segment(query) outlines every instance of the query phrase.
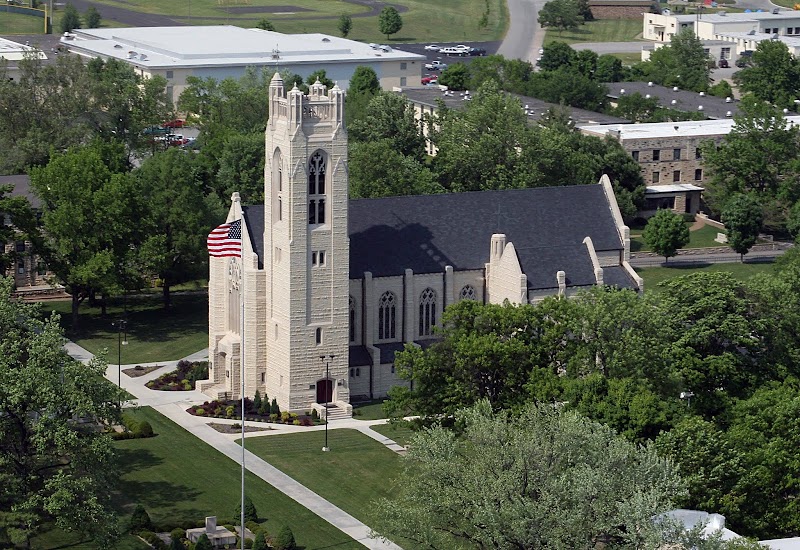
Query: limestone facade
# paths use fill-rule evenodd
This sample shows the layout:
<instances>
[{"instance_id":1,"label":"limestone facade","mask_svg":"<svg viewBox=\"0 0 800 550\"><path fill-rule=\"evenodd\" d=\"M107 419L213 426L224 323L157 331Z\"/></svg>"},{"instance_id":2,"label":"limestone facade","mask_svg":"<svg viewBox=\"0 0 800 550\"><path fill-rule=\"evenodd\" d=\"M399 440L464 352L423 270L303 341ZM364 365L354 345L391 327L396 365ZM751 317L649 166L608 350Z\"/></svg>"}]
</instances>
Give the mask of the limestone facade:
<instances>
[{"instance_id":1,"label":"limestone facade","mask_svg":"<svg viewBox=\"0 0 800 550\"><path fill-rule=\"evenodd\" d=\"M266 131L265 196L264 206L242 206L235 192L227 221L242 220L242 258L210 258L209 291L209 379L198 383L199 389L212 397L239 398L243 371L245 396L258 392L276 400L283 411L325 410L323 404L330 401L350 413L350 401L385 396L392 386L406 383L394 369L394 354L407 345L424 347L433 341L446 307L461 300L515 304L532 303L553 294L571 295L583 288L606 283L641 289L642 283L627 263L630 241L607 177L598 185L348 201L347 137L343 122L345 94L339 89L313 84L307 97L296 89L286 92L277 73L269 86L270 116ZM449 227L452 214L463 223Z\"/></svg>"}]
</instances>

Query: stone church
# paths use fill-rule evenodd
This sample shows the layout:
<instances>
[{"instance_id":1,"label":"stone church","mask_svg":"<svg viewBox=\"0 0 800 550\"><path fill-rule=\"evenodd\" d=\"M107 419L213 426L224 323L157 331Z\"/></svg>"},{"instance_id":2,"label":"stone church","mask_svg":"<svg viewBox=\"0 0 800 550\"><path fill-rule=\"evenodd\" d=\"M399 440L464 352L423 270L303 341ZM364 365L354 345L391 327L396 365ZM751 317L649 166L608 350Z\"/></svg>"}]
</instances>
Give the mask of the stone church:
<instances>
[{"instance_id":1,"label":"stone church","mask_svg":"<svg viewBox=\"0 0 800 550\"><path fill-rule=\"evenodd\" d=\"M245 207L234 192L227 222L242 220L242 258L210 258L209 293L209 380L199 382L199 389L211 397L239 398L243 369L245 394L252 397L257 390L277 400L282 410L305 411L330 401L348 415L351 401L385 396L391 386L404 383L395 372L393 355L407 344L423 346L436 337L435 328L447 306L464 299L490 303L531 303L553 294L568 296L584 288L605 284L642 290L642 282L628 263L630 241L607 176L595 185L348 200L347 136L344 124L344 93L336 86L329 90L317 82L305 96L297 87L287 92L278 73L269 86L269 119L266 130L265 204Z\"/></svg>"}]
</instances>

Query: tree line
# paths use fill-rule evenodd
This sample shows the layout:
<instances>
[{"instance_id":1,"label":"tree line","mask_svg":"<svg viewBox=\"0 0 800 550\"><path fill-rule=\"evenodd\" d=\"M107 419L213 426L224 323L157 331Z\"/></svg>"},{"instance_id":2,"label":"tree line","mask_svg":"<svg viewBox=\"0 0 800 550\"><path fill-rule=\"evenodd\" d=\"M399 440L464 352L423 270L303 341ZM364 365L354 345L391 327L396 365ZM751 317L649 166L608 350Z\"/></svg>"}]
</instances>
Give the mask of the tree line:
<instances>
[{"instance_id":1,"label":"tree line","mask_svg":"<svg viewBox=\"0 0 800 550\"><path fill-rule=\"evenodd\" d=\"M747 536L765 538L796 536L800 531L800 520L794 511L800 468L796 455L800 398L800 303L800 252L793 249L779 260L774 273L742 282L725 273L695 273L662 283L660 292L637 293L605 287L590 289L574 299L550 297L535 305L492 305L465 300L445 310L439 340L424 349L410 345L396 356L396 366L411 386L394 388L387 406L393 415L405 415L411 410L429 420L457 417L460 410L485 400L492 411L521 411L533 403L557 405L601 423L635 443L653 445L660 455L675 462L689 492L675 500L679 506L725 514L731 529Z\"/></svg>"}]
</instances>

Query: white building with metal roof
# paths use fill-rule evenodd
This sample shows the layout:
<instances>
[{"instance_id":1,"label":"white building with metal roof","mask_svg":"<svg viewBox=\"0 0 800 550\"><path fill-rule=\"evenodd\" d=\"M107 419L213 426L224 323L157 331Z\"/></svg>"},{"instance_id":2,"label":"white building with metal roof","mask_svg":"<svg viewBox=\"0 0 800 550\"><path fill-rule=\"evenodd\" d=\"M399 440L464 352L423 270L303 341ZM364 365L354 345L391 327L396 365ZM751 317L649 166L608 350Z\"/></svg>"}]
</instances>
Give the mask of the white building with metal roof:
<instances>
[{"instance_id":1,"label":"white building with metal roof","mask_svg":"<svg viewBox=\"0 0 800 550\"><path fill-rule=\"evenodd\" d=\"M418 83L425 57L420 55L317 33L292 35L252 28L248 29L228 25L216 26L141 27L92 29L77 29L63 36L61 40L71 51L88 57L115 58L130 64L143 76L161 75L168 80L167 95L175 101L186 87L186 79L190 76L220 79L241 77L248 67L267 68L272 72L287 70L305 77L317 70L324 69L328 77L345 90L356 67L363 65L374 69L383 88L388 89Z\"/></svg>"},{"instance_id":2,"label":"white building with metal roof","mask_svg":"<svg viewBox=\"0 0 800 550\"><path fill-rule=\"evenodd\" d=\"M719 40L721 35L729 33L748 33L752 30L754 35L792 37L800 34L800 11L776 9L768 12L730 13L725 12L679 15L670 13L658 14L643 14L643 39L658 42L669 42L672 36L684 29L691 29L702 40Z\"/></svg>"}]
</instances>

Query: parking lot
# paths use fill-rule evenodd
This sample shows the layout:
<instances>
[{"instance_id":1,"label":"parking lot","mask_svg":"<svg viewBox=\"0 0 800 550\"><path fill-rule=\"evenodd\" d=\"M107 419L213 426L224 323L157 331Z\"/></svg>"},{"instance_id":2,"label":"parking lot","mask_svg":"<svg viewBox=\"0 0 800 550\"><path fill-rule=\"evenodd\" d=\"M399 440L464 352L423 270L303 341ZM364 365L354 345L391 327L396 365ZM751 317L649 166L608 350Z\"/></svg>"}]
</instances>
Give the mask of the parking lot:
<instances>
[{"instance_id":1,"label":"parking lot","mask_svg":"<svg viewBox=\"0 0 800 550\"><path fill-rule=\"evenodd\" d=\"M424 69L426 64L436 61L449 65L456 63L469 63L476 57L472 56L461 56L441 54L437 51L426 50L424 47L430 44L415 43L411 44L392 44L392 48L426 56L425 62L421 66L421 77L428 75L439 75L441 71ZM443 48L454 47L461 44L471 47L484 49L487 55L491 55L496 53L501 43L500 41L490 42L477 42L463 41L458 43L444 42L434 43Z\"/></svg>"}]
</instances>

